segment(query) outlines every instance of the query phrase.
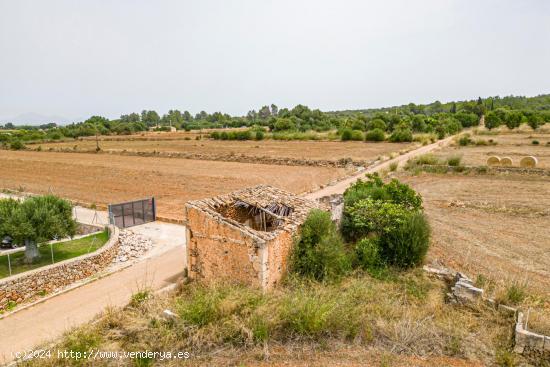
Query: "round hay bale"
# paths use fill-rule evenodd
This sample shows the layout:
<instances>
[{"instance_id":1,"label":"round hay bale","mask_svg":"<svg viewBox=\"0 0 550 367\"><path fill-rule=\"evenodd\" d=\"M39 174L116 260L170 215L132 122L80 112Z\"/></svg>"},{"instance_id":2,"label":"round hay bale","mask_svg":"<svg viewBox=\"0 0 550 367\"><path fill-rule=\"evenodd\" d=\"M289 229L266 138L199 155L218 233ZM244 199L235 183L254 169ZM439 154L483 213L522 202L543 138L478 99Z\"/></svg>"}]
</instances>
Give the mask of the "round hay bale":
<instances>
[{"instance_id":1,"label":"round hay bale","mask_svg":"<svg viewBox=\"0 0 550 367\"><path fill-rule=\"evenodd\" d=\"M536 157L532 156L529 156L522 158L520 162L520 167L529 168L535 168L538 163L538 161Z\"/></svg>"},{"instance_id":2,"label":"round hay bale","mask_svg":"<svg viewBox=\"0 0 550 367\"><path fill-rule=\"evenodd\" d=\"M500 164L505 167L509 167L513 165L513 162L511 158L509 157L504 157L500 159Z\"/></svg>"},{"instance_id":3,"label":"round hay bale","mask_svg":"<svg viewBox=\"0 0 550 367\"><path fill-rule=\"evenodd\" d=\"M490 166L495 166L500 165L501 161L499 157L497 156L490 156L487 160L487 165Z\"/></svg>"}]
</instances>

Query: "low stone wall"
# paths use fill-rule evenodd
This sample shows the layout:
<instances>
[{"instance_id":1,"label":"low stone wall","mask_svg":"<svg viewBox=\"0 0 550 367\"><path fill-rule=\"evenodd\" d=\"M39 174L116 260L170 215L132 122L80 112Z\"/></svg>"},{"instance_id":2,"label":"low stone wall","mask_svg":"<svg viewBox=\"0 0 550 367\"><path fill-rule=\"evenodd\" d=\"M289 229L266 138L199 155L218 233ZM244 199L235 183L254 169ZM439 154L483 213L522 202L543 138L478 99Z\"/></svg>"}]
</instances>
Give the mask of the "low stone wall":
<instances>
[{"instance_id":1,"label":"low stone wall","mask_svg":"<svg viewBox=\"0 0 550 367\"><path fill-rule=\"evenodd\" d=\"M518 311L515 328L515 341L514 352L537 358L548 358L550 361L550 336L547 336L539 334L526 330L523 325L523 313Z\"/></svg>"},{"instance_id":2,"label":"low stone wall","mask_svg":"<svg viewBox=\"0 0 550 367\"><path fill-rule=\"evenodd\" d=\"M19 304L31 301L41 296L58 290L95 274L110 264L117 254L119 242L119 229L114 226L109 226L110 237L107 243L95 252L29 271L6 278L0 280L0 311L6 309L10 303L14 302Z\"/></svg>"},{"instance_id":3,"label":"low stone wall","mask_svg":"<svg viewBox=\"0 0 550 367\"><path fill-rule=\"evenodd\" d=\"M459 272L455 272L446 268L436 268L428 266L424 266L424 270L430 274L446 281L451 285L450 292L445 296L450 303L460 304L464 304L480 302L484 302L507 314L516 316L516 322L514 332L514 352L533 358L546 358L550 359L550 337L532 332L524 328L523 313L516 308L502 304L497 304L492 298L485 298L483 289L475 287L470 279L465 275Z\"/></svg>"}]
</instances>

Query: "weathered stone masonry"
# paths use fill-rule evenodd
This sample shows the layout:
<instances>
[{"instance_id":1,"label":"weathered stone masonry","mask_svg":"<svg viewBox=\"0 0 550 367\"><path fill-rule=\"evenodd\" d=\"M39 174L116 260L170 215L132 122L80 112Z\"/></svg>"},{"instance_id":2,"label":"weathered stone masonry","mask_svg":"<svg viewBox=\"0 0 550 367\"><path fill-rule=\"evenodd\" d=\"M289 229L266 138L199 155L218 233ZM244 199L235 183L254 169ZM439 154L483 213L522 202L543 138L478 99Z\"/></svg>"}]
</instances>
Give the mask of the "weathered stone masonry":
<instances>
[{"instance_id":1,"label":"weathered stone masonry","mask_svg":"<svg viewBox=\"0 0 550 367\"><path fill-rule=\"evenodd\" d=\"M185 209L187 232L187 253L188 275L191 279L206 281L228 280L268 289L273 287L281 278L286 270L288 259L293 243L293 237L311 209L318 207L317 203L267 185L262 185L211 198L187 202Z\"/></svg>"},{"instance_id":2,"label":"weathered stone masonry","mask_svg":"<svg viewBox=\"0 0 550 367\"><path fill-rule=\"evenodd\" d=\"M119 231L117 227L109 226L110 237L107 243L95 252L29 271L0 280L0 310L6 309L10 301L19 304L31 301L37 298L44 293L51 293L67 286L75 282L86 278L98 272L110 264L117 253L119 241Z\"/></svg>"}]
</instances>

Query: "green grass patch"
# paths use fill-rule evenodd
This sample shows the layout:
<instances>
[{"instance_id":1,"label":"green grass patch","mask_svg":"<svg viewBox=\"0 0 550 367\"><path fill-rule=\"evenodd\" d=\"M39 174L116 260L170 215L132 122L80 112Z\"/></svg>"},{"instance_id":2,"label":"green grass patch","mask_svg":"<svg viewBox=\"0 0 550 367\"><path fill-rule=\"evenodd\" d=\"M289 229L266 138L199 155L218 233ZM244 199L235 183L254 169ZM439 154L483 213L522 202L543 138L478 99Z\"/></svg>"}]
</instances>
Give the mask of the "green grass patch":
<instances>
[{"instance_id":1,"label":"green grass patch","mask_svg":"<svg viewBox=\"0 0 550 367\"><path fill-rule=\"evenodd\" d=\"M85 237L77 239L53 244L54 260L55 263L83 255L95 251L104 245L107 241L109 237L108 231L105 231ZM10 255L12 271L12 275L21 273L48 265L52 264L52 259L50 245L44 244L39 247L41 256L40 260L33 264L28 265L23 263L24 257L24 251L14 253ZM9 277L8 255L0 256L0 278Z\"/></svg>"}]
</instances>

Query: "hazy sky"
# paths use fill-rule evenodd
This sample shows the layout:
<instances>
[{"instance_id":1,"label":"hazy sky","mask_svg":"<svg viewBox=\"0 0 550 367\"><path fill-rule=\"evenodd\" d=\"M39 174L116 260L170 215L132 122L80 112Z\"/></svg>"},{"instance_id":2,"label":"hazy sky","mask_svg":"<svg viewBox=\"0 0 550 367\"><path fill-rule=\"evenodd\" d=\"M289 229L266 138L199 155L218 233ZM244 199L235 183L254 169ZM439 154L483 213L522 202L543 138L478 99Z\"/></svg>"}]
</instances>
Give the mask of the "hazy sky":
<instances>
[{"instance_id":1,"label":"hazy sky","mask_svg":"<svg viewBox=\"0 0 550 367\"><path fill-rule=\"evenodd\" d=\"M98 113L114 119L123 113L152 109L163 113L172 108L197 112L201 110L244 114L250 109L274 102L282 108L300 103L324 110L376 107L414 102L420 103L494 95L534 95L550 92L550 0L429 0L423 1L311 0L225 0L136 1L68 0L0 0L0 117L6 118L30 112L79 118Z\"/></svg>"}]
</instances>

